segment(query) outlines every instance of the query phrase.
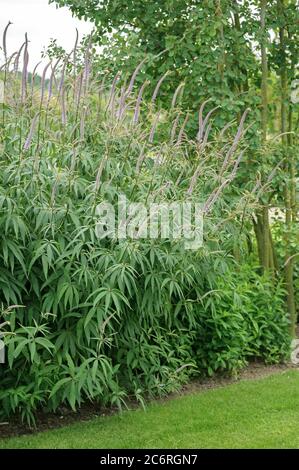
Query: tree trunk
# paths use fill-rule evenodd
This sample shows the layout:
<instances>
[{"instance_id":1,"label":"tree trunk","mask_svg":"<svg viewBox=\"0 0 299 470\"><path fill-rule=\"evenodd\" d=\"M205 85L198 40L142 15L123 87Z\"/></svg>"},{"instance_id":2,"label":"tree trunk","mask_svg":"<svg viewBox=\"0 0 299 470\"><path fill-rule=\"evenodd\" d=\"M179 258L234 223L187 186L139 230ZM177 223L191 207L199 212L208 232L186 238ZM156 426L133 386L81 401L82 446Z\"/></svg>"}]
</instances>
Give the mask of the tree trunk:
<instances>
[{"instance_id":1,"label":"tree trunk","mask_svg":"<svg viewBox=\"0 0 299 470\"><path fill-rule=\"evenodd\" d=\"M255 231L257 243L260 262L264 271L273 270L274 273L275 256L269 222L269 210L268 203L261 201L262 209L256 214ZM261 55L261 69L262 73L261 92L261 142L262 146L266 144L267 140L268 118L268 86L267 82L268 78L268 70L267 49L266 45L267 41L266 34L266 24L267 4L267 0L261 0L260 5L260 17L261 39L260 45Z\"/></svg>"},{"instance_id":2,"label":"tree trunk","mask_svg":"<svg viewBox=\"0 0 299 470\"><path fill-rule=\"evenodd\" d=\"M291 144L291 136L287 137L286 132L291 128L291 123L289 119L293 117L288 111L289 103L287 102L288 94L288 81L286 57L286 30L284 25L279 28L280 49L281 57L280 77L281 91L281 110L280 114L281 128L281 141L283 150L285 177L284 195L285 213L285 230L284 234L285 250L285 263L284 268L286 291L287 289L287 306L291 322L291 334L295 337L296 317L296 312L293 275L294 267L294 260L291 246L292 240L292 232L293 224L292 215L293 211L292 204L292 200L294 197L293 181L294 173L292 151ZM285 0L278 0L278 14L281 19L284 16Z\"/></svg>"}]
</instances>

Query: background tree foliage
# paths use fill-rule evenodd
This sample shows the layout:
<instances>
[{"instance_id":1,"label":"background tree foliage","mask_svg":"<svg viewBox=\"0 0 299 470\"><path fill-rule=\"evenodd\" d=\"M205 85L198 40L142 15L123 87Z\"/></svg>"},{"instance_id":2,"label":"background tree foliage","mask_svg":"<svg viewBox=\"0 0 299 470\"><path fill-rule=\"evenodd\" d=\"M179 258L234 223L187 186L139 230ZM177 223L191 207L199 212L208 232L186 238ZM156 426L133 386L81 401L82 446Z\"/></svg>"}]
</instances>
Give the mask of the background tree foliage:
<instances>
[{"instance_id":1,"label":"background tree foliage","mask_svg":"<svg viewBox=\"0 0 299 470\"><path fill-rule=\"evenodd\" d=\"M104 1L56 0L56 4L69 7L76 16L93 21L95 25L94 41L103 46L100 61L111 74L120 69L130 72L147 56L147 60L137 80L140 85L147 79L153 84L154 80L167 74L162 84L159 99L162 105L169 104L172 94L180 83L185 83L180 103L186 109L197 111L204 100L209 98L208 109L220 106L214 116L215 127L221 127L250 106L247 161L240 184L260 171L261 179L266 180L276 167L270 191L261 197L260 206L252 219L260 262L264 270L271 270L277 277L284 275L288 292L288 308L294 328L296 317L294 274L298 252L297 200L298 150L298 104L290 102L291 84L298 75L299 20L297 0L205 0L199 1L191 0L127 1L117 0ZM269 219L269 212L272 207L280 207L285 212L285 226L280 240L273 240ZM197 115L189 121L187 128L193 136L197 131ZM273 138L281 134L281 138L276 140L276 146L272 145ZM153 85L148 90L148 97L153 90ZM282 258L280 245L284 245Z\"/></svg>"},{"instance_id":2,"label":"background tree foliage","mask_svg":"<svg viewBox=\"0 0 299 470\"><path fill-rule=\"evenodd\" d=\"M120 70L133 70L144 57L148 58L144 71L137 79L140 83L145 77L153 82L167 72L171 72L164 82L159 99L166 101L181 82L185 83L183 102L185 106L198 111L199 104L208 97L212 98L210 107L220 105L222 112L218 115L216 121L220 126L227 122L227 116L234 117L236 111L240 111L250 103L258 101L249 86L249 81L255 86L258 79L258 65L253 51L248 43L249 38L253 39L258 23L247 3L241 6L236 2L228 1L151 1L110 1L106 2L82 1L67 1L56 2L68 6L76 15L94 21L96 28L95 40L100 44L107 45L104 49L104 57L109 71Z\"/></svg>"}]
</instances>

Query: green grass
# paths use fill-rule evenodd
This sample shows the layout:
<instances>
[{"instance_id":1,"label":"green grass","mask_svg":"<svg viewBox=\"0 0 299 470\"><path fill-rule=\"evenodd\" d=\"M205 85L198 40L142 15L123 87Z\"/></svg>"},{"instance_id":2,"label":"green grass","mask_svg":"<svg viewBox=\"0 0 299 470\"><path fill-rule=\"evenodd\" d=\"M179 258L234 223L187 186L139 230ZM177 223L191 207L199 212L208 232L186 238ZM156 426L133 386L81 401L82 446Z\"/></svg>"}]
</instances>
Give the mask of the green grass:
<instances>
[{"instance_id":1,"label":"green grass","mask_svg":"<svg viewBox=\"0 0 299 470\"><path fill-rule=\"evenodd\" d=\"M241 382L221 388L199 392L163 402L155 402L149 405L146 412L140 409L109 417L97 418L88 422L82 422L60 429L0 441L0 448L299 448L299 371L287 371L262 379Z\"/></svg>"}]
</instances>

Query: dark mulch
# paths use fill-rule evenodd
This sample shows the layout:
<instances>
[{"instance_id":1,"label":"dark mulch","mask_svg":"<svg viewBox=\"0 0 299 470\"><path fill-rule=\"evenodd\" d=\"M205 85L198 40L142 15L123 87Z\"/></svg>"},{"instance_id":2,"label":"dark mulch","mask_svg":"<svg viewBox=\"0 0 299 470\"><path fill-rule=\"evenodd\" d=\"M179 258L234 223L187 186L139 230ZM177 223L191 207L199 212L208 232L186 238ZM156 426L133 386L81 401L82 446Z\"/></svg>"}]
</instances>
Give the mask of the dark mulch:
<instances>
[{"instance_id":1,"label":"dark mulch","mask_svg":"<svg viewBox=\"0 0 299 470\"><path fill-rule=\"evenodd\" d=\"M0 438L18 436L26 434L33 434L35 433L63 427L67 425L75 423L79 421L87 421L100 416L112 415L119 410L116 408L105 408L101 407L97 404L87 403L82 405L80 409L75 412L66 407L61 407L57 412L53 413L45 412L41 410L36 413L36 427L34 428L22 423L19 417L14 416L7 422L0 422Z\"/></svg>"},{"instance_id":2,"label":"dark mulch","mask_svg":"<svg viewBox=\"0 0 299 470\"><path fill-rule=\"evenodd\" d=\"M36 428L31 428L25 424L22 424L19 418L13 417L7 422L0 422L0 438L3 438L45 431L51 429L56 429L74 423L82 421L82 422L90 420L96 417L100 417L112 415L118 412L118 408L104 408L96 404L88 403L90 404L83 404L79 410L75 412L66 407L62 407L55 413L47 413L40 410L36 415ZM161 400L163 401L175 398L179 396L224 386L235 383L241 380L249 380L261 378L294 368L292 364L268 365L258 362L254 362L249 365L235 377L220 375L211 378L207 378L193 381L182 387L180 391L169 395ZM136 409L139 405L133 401L128 404L130 409Z\"/></svg>"}]
</instances>

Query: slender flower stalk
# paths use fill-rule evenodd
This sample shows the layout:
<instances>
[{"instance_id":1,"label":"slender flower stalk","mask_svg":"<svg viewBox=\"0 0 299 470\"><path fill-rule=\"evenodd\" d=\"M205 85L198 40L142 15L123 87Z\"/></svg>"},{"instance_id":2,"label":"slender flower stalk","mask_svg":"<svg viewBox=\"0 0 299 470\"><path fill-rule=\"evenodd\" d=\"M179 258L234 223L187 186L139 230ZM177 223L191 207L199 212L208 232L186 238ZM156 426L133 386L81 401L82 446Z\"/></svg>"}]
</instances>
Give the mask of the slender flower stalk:
<instances>
[{"instance_id":1,"label":"slender flower stalk","mask_svg":"<svg viewBox=\"0 0 299 470\"><path fill-rule=\"evenodd\" d=\"M100 113L102 108L102 102L104 94L105 87L106 81L107 76L105 74L104 76L99 87L98 92L97 112L97 122L100 117Z\"/></svg>"},{"instance_id":2,"label":"slender flower stalk","mask_svg":"<svg viewBox=\"0 0 299 470\"><path fill-rule=\"evenodd\" d=\"M21 46L18 52L17 53L14 63L14 73L17 74L18 72L19 66L19 62L22 51L25 46L26 43L24 42Z\"/></svg>"},{"instance_id":3,"label":"slender flower stalk","mask_svg":"<svg viewBox=\"0 0 299 470\"><path fill-rule=\"evenodd\" d=\"M106 110L106 112L114 107L115 94L117 82L119 81L121 75L122 74L118 72L115 76L112 83L111 90L109 96L107 105Z\"/></svg>"},{"instance_id":4,"label":"slender flower stalk","mask_svg":"<svg viewBox=\"0 0 299 470\"><path fill-rule=\"evenodd\" d=\"M29 58L28 49L28 41L27 32L25 35L25 45L23 59L22 81L21 90L21 101L23 104L25 100L27 95L27 89L28 69Z\"/></svg>"},{"instance_id":5,"label":"slender flower stalk","mask_svg":"<svg viewBox=\"0 0 299 470\"><path fill-rule=\"evenodd\" d=\"M47 108L48 108L52 96L53 88L53 84L55 77L55 72L58 65L60 61L60 57L55 63L52 69L49 81L48 92Z\"/></svg>"},{"instance_id":6,"label":"slender flower stalk","mask_svg":"<svg viewBox=\"0 0 299 470\"><path fill-rule=\"evenodd\" d=\"M87 107L85 105L82 110L80 122L80 141L82 142L84 141L85 131L85 123L87 111Z\"/></svg>"},{"instance_id":7,"label":"slender flower stalk","mask_svg":"<svg viewBox=\"0 0 299 470\"><path fill-rule=\"evenodd\" d=\"M9 26L13 24L11 21L9 21L4 30L3 35L3 40L2 42L3 46L3 50L5 61L6 63L7 61L7 33Z\"/></svg>"},{"instance_id":8,"label":"slender flower stalk","mask_svg":"<svg viewBox=\"0 0 299 470\"><path fill-rule=\"evenodd\" d=\"M118 121L121 120L121 119L124 114L125 109L126 105L125 100L126 102L126 86L124 85L121 89L120 97L119 101L119 105L117 113L117 119Z\"/></svg>"},{"instance_id":9,"label":"slender flower stalk","mask_svg":"<svg viewBox=\"0 0 299 470\"><path fill-rule=\"evenodd\" d=\"M282 164L283 164L284 160L283 158L273 169L268 176L265 183L263 185L261 180L261 176L259 173L259 178L255 186L251 192L251 194L253 194L259 189L256 196L257 200L259 200L260 196L267 191L267 190L271 184L272 181L279 168Z\"/></svg>"},{"instance_id":10,"label":"slender flower stalk","mask_svg":"<svg viewBox=\"0 0 299 470\"><path fill-rule=\"evenodd\" d=\"M155 132L159 121L160 115L160 110L159 110L156 116L152 127L150 132L149 139L149 143L153 143Z\"/></svg>"},{"instance_id":11,"label":"slender flower stalk","mask_svg":"<svg viewBox=\"0 0 299 470\"><path fill-rule=\"evenodd\" d=\"M220 132L219 137L221 139L223 138L225 133L227 130L228 129L235 123L235 120L232 120L232 121L228 123L224 126Z\"/></svg>"},{"instance_id":12,"label":"slender flower stalk","mask_svg":"<svg viewBox=\"0 0 299 470\"><path fill-rule=\"evenodd\" d=\"M60 99L61 105L61 112L62 124L65 125L67 120L66 111L65 89L65 77L66 67L68 63L69 55L65 58L65 60L62 69L60 80L58 88L58 99Z\"/></svg>"},{"instance_id":13,"label":"slender flower stalk","mask_svg":"<svg viewBox=\"0 0 299 470\"><path fill-rule=\"evenodd\" d=\"M40 104L40 108L42 107L43 103L44 96L45 92L45 79L47 71L50 66L52 62L50 61L44 68L42 75L41 84L41 91Z\"/></svg>"},{"instance_id":14,"label":"slender flower stalk","mask_svg":"<svg viewBox=\"0 0 299 470\"><path fill-rule=\"evenodd\" d=\"M193 175L192 176L189 187L187 191L187 195L189 196L192 194L202 170L204 170L204 165L208 159L208 157L207 157L201 161L197 167Z\"/></svg>"},{"instance_id":15,"label":"slender flower stalk","mask_svg":"<svg viewBox=\"0 0 299 470\"><path fill-rule=\"evenodd\" d=\"M133 119L133 125L137 125L138 123L140 112L140 107L144 90L145 88L149 83L149 81L145 81L141 87L139 91L138 96L136 102Z\"/></svg>"},{"instance_id":16,"label":"slender flower stalk","mask_svg":"<svg viewBox=\"0 0 299 470\"><path fill-rule=\"evenodd\" d=\"M131 93L133 88L137 75L142 67L142 65L146 62L147 58L148 57L144 58L136 68L133 74L129 83L129 85L126 91L125 92L125 100Z\"/></svg>"},{"instance_id":17,"label":"slender flower stalk","mask_svg":"<svg viewBox=\"0 0 299 470\"><path fill-rule=\"evenodd\" d=\"M83 69L79 74L76 80L76 84L75 86L77 91L76 98L75 96L77 112L78 114L78 109L80 102L82 94L83 78Z\"/></svg>"},{"instance_id":18,"label":"slender flower stalk","mask_svg":"<svg viewBox=\"0 0 299 470\"><path fill-rule=\"evenodd\" d=\"M98 192L99 186L100 188L100 183L102 174L105 167L106 162L108 158L107 154L106 154L101 161L100 165L99 166L96 177L95 186L95 192Z\"/></svg>"},{"instance_id":19,"label":"slender flower stalk","mask_svg":"<svg viewBox=\"0 0 299 470\"><path fill-rule=\"evenodd\" d=\"M221 179L221 177L229 164L231 158L235 151L242 136L243 132L244 123L247 115L250 109L246 109L241 118L239 126L232 145L231 146L228 151L223 162L222 168L221 168L219 176Z\"/></svg>"},{"instance_id":20,"label":"slender flower stalk","mask_svg":"<svg viewBox=\"0 0 299 470\"><path fill-rule=\"evenodd\" d=\"M4 99L4 91L7 98L8 96L8 91L6 86L7 78L7 74L9 71L10 65L14 58L17 54L17 52L14 52L11 56L7 58L6 62L0 67L0 71L4 70L4 83L2 84L3 88L3 101ZM3 119L2 120L4 124L5 116L5 110L3 107L2 114ZM1 83L0 86L1 88Z\"/></svg>"},{"instance_id":21,"label":"slender flower stalk","mask_svg":"<svg viewBox=\"0 0 299 470\"><path fill-rule=\"evenodd\" d=\"M151 101L152 101L153 105L155 103L158 93L163 82L170 73L170 71L167 71L159 80L154 90Z\"/></svg>"},{"instance_id":22,"label":"slender flower stalk","mask_svg":"<svg viewBox=\"0 0 299 470\"><path fill-rule=\"evenodd\" d=\"M79 37L79 33L77 27L76 29L76 37L73 52L73 71L74 85L75 83L76 76L77 58L77 50ZM74 95L75 93L75 88L74 90Z\"/></svg>"},{"instance_id":23,"label":"slender flower stalk","mask_svg":"<svg viewBox=\"0 0 299 470\"><path fill-rule=\"evenodd\" d=\"M61 73L61 75L58 88L58 95L60 94L64 86L65 78L65 74L67 63L67 57L64 61Z\"/></svg>"},{"instance_id":24,"label":"slender flower stalk","mask_svg":"<svg viewBox=\"0 0 299 470\"><path fill-rule=\"evenodd\" d=\"M60 94L61 108L61 112L62 124L65 125L66 125L67 120L66 109L65 89L65 87L63 86Z\"/></svg>"},{"instance_id":25,"label":"slender flower stalk","mask_svg":"<svg viewBox=\"0 0 299 470\"><path fill-rule=\"evenodd\" d=\"M203 136L203 112L205 105L212 99L207 99L209 100L204 101L200 107L199 112L198 123L198 127L197 140L200 142L202 140Z\"/></svg>"},{"instance_id":26,"label":"slender flower stalk","mask_svg":"<svg viewBox=\"0 0 299 470\"><path fill-rule=\"evenodd\" d=\"M37 120L40 114L40 112L37 112L32 121L29 133L26 139L25 143L23 147L23 150L28 150L30 146L32 141L33 135L36 125Z\"/></svg>"},{"instance_id":27,"label":"slender flower stalk","mask_svg":"<svg viewBox=\"0 0 299 470\"><path fill-rule=\"evenodd\" d=\"M189 119L189 114L188 112L184 120L180 130L178 134L178 136L176 144L178 147L181 144L183 137L186 125Z\"/></svg>"},{"instance_id":28,"label":"slender flower stalk","mask_svg":"<svg viewBox=\"0 0 299 470\"><path fill-rule=\"evenodd\" d=\"M202 126L200 130L197 135L197 139L199 142L203 139L204 139L205 128L213 112L214 112L221 107L220 106L216 106L218 107L215 107L211 110L210 111L205 118L202 123Z\"/></svg>"},{"instance_id":29,"label":"slender flower stalk","mask_svg":"<svg viewBox=\"0 0 299 470\"><path fill-rule=\"evenodd\" d=\"M0 67L0 71L5 70L5 69L9 70L10 65L13 59L16 57L17 53L18 52L14 52L10 57L8 57L6 62Z\"/></svg>"},{"instance_id":30,"label":"slender flower stalk","mask_svg":"<svg viewBox=\"0 0 299 470\"><path fill-rule=\"evenodd\" d=\"M34 90L34 86L35 82L36 72L38 67L41 63L41 61L39 61L35 66L32 73L31 80L31 101L33 98Z\"/></svg>"},{"instance_id":31,"label":"slender flower stalk","mask_svg":"<svg viewBox=\"0 0 299 470\"><path fill-rule=\"evenodd\" d=\"M209 197L203 208L203 212L206 214L210 211L212 207L215 203L219 197L225 187L233 180L236 175L239 164L243 156L245 150L243 150L239 155L234 164L233 170L232 171L228 178L220 185L220 187L214 190Z\"/></svg>"},{"instance_id":32,"label":"slender flower stalk","mask_svg":"<svg viewBox=\"0 0 299 470\"><path fill-rule=\"evenodd\" d=\"M240 162L243 157L244 153L246 149L243 149L240 153L234 164L233 169L229 178L231 182L235 177L239 166L239 164Z\"/></svg>"},{"instance_id":33,"label":"slender flower stalk","mask_svg":"<svg viewBox=\"0 0 299 470\"><path fill-rule=\"evenodd\" d=\"M210 122L207 127L205 134L204 132L204 137L202 142L200 146L201 151L203 151L205 148L208 142L208 138L211 130L212 125Z\"/></svg>"},{"instance_id":34,"label":"slender flower stalk","mask_svg":"<svg viewBox=\"0 0 299 470\"><path fill-rule=\"evenodd\" d=\"M92 35L90 35L88 42L87 48L85 54L84 61L83 80L83 84L84 96L86 95L88 91L91 68L91 65L90 52L92 41Z\"/></svg>"},{"instance_id":35,"label":"slender flower stalk","mask_svg":"<svg viewBox=\"0 0 299 470\"><path fill-rule=\"evenodd\" d=\"M172 99L171 108L173 109L176 105L177 100L179 93L183 93L183 91L185 84L183 81L177 88Z\"/></svg>"},{"instance_id":36,"label":"slender flower stalk","mask_svg":"<svg viewBox=\"0 0 299 470\"><path fill-rule=\"evenodd\" d=\"M170 144L174 144L173 143L175 139L175 136L178 125L179 119L181 114L182 113L178 112L171 129L170 138Z\"/></svg>"},{"instance_id":37,"label":"slender flower stalk","mask_svg":"<svg viewBox=\"0 0 299 470\"><path fill-rule=\"evenodd\" d=\"M204 205L203 208L203 213L206 214L210 211L212 207L218 198L223 189L227 186L230 181L230 179L228 178L217 188L212 192L207 201Z\"/></svg>"}]
</instances>

